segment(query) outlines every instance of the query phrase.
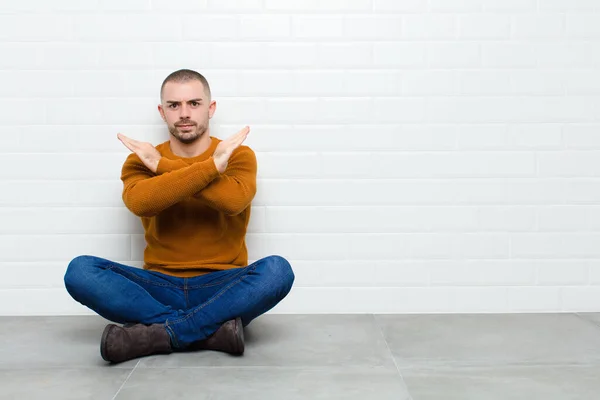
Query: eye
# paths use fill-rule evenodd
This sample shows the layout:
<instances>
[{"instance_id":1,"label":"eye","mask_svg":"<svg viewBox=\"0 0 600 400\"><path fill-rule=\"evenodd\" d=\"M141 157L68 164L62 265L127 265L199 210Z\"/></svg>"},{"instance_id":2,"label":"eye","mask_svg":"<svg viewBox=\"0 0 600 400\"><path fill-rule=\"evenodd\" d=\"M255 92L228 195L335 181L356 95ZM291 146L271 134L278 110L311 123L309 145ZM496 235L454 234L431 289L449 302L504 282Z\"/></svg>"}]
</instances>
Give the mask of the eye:
<instances>
[{"instance_id":1,"label":"eye","mask_svg":"<svg viewBox=\"0 0 600 400\"><path fill-rule=\"evenodd\" d=\"M192 100L191 105L195 107L199 105L199 103L195 101L193 101Z\"/></svg>"},{"instance_id":2,"label":"eye","mask_svg":"<svg viewBox=\"0 0 600 400\"><path fill-rule=\"evenodd\" d=\"M168 107L173 109L177 107L177 104L175 103L170 103L168 106Z\"/></svg>"}]
</instances>

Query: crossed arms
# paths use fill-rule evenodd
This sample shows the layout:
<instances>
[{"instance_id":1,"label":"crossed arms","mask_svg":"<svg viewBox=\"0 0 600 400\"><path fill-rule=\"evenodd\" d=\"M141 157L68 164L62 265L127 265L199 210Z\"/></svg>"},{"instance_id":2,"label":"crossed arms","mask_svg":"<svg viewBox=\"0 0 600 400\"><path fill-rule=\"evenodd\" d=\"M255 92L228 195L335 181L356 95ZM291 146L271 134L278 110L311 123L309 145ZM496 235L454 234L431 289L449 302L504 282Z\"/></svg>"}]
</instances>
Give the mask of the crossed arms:
<instances>
[{"instance_id":1,"label":"crossed arms","mask_svg":"<svg viewBox=\"0 0 600 400\"><path fill-rule=\"evenodd\" d=\"M127 208L136 215L142 217L151 217L187 198L192 197L200 200L210 207L231 216L239 214L249 206L256 193L257 160L254 153L248 146L240 146L231 155L227 167L223 173L218 172L212 156L205 160L188 165L184 160L172 160L162 156L159 162L156 173L147 168L137 154L133 153L129 155L122 168L121 179L124 185L122 197Z\"/></svg>"}]
</instances>

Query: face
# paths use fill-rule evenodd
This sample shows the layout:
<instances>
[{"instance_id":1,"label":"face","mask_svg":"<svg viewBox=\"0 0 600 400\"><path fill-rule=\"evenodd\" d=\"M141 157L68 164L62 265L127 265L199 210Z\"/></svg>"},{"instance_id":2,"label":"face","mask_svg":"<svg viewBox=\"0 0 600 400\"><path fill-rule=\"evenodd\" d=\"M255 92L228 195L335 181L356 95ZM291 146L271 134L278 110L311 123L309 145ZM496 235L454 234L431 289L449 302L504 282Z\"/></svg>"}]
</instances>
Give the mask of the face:
<instances>
[{"instance_id":1,"label":"face","mask_svg":"<svg viewBox=\"0 0 600 400\"><path fill-rule=\"evenodd\" d=\"M191 80L186 82L169 82L164 85L161 103L158 108L162 118L167 124L170 133L182 143L187 144L193 143L197 140L207 131L209 124L209 119L212 118L216 108L216 102L210 100L204 90L202 82L195 80Z\"/></svg>"}]
</instances>

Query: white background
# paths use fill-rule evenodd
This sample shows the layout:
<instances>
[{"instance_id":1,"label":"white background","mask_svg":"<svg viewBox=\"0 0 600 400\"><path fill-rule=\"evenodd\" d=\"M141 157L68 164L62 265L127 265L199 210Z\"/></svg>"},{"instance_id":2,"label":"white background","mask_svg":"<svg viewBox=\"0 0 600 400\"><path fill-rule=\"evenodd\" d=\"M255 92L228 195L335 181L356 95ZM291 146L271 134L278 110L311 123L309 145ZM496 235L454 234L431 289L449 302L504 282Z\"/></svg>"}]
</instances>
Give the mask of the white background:
<instances>
[{"instance_id":1,"label":"white background","mask_svg":"<svg viewBox=\"0 0 600 400\"><path fill-rule=\"evenodd\" d=\"M249 124L252 130L246 143L258 154L259 182L247 238L251 261L274 253L288 258L297 274L294 290L273 312L535 312L600 311L600 3L596 0L244 0L113 0L107 1L43 0L0 1L0 315L90 313L68 296L62 279L69 260L80 254L90 254L141 267L144 242L140 221L122 205L120 169L129 152L116 138L117 132L158 145L169 137L156 109L161 81L175 69L192 68L207 76L218 106L210 134L223 139Z\"/></svg>"}]
</instances>

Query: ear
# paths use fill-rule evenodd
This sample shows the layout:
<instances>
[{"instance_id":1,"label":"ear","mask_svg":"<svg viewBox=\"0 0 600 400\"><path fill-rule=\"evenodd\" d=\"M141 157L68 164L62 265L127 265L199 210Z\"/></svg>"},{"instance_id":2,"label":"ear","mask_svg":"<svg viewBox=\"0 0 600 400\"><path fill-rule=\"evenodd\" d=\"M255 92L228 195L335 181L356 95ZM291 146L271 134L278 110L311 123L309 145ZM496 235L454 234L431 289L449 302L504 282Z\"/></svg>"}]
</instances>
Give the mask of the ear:
<instances>
[{"instance_id":1,"label":"ear","mask_svg":"<svg viewBox=\"0 0 600 400\"><path fill-rule=\"evenodd\" d=\"M158 110L160 115L164 122L165 121L166 123L166 118L164 112L164 110L161 104L158 105Z\"/></svg>"},{"instance_id":2,"label":"ear","mask_svg":"<svg viewBox=\"0 0 600 400\"><path fill-rule=\"evenodd\" d=\"M216 101L212 100L209 106L209 118L210 120L213 116L216 110Z\"/></svg>"}]
</instances>

